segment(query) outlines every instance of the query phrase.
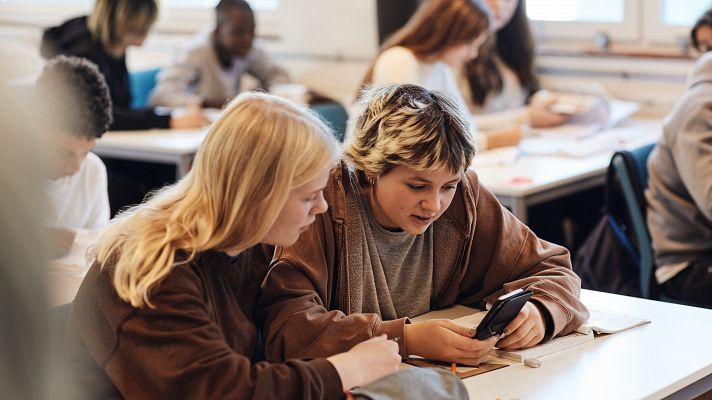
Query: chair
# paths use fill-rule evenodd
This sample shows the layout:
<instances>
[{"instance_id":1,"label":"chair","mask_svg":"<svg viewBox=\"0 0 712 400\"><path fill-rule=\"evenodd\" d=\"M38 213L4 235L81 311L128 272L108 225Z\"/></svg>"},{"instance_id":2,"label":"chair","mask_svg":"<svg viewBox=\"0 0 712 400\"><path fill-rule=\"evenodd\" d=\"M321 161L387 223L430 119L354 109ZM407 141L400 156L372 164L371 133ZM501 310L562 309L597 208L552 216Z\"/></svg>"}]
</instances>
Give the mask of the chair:
<instances>
[{"instance_id":1,"label":"chair","mask_svg":"<svg viewBox=\"0 0 712 400\"><path fill-rule=\"evenodd\" d=\"M632 241L635 245L638 256L638 263L640 278L640 290L643 298L652 299L657 299L659 295L654 277L654 270L653 253L650 236L648 231L646 219L646 202L644 194L647 184L647 159L655 145L650 144L631 151L618 151L612 157L611 164L614 169L618 183L624 199L625 210L628 215L633 235Z\"/></svg>"},{"instance_id":2,"label":"chair","mask_svg":"<svg viewBox=\"0 0 712 400\"><path fill-rule=\"evenodd\" d=\"M132 72L129 73L129 82L132 98L130 106L133 108L144 108L148 106L150 93L156 85L156 77L160 70L158 67L153 69L149 69Z\"/></svg>"},{"instance_id":3,"label":"chair","mask_svg":"<svg viewBox=\"0 0 712 400\"><path fill-rule=\"evenodd\" d=\"M310 108L323 118L332 128L337 139L342 143L345 137L348 115L345 109L341 104L334 102L328 102L326 103L321 103L309 106Z\"/></svg>"}]
</instances>

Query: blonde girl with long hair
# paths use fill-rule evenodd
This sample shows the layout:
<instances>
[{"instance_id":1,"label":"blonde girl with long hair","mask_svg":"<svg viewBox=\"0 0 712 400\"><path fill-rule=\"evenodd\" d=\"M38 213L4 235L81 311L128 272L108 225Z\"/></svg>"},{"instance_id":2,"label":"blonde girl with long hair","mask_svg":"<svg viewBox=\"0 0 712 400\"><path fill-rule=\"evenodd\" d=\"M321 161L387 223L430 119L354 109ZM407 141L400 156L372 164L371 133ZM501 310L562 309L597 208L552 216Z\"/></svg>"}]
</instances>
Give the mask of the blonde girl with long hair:
<instances>
[{"instance_id":1,"label":"blonde girl with long hair","mask_svg":"<svg viewBox=\"0 0 712 400\"><path fill-rule=\"evenodd\" d=\"M292 245L327 206L322 193L329 174L339 156L339 147L326 125L313 114L279 98L259 93L244 93L231 102L211 128L199 150L192 169L183 180L158 192L150 200L118 216L101 237L95 250L96 260L85 278L73 304L66 336L69 366L73 369L73 384L87 397L162 398L284 398L332 399L340 396L343 390L363 384L398 369L397 344L382 337L356 345L349 351L307 361L291 360L282 364L254 363L258 350L258 328L253 312L271 254L267 245Z\"/></svg>"}]
</instances>

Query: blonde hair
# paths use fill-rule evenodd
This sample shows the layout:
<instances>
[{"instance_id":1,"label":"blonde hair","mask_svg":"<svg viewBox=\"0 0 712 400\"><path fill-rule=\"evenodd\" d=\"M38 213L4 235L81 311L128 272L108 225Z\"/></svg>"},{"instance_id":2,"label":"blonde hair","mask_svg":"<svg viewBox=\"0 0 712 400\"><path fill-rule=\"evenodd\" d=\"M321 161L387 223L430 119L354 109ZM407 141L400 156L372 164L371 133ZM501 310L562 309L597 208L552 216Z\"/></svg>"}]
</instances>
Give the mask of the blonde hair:
<instances>
[{"instance_id":1,"label":"blonde hair","mask_svg":"<svg viewBox=\"0 0 712 400\"><path fill-rule=\"evenodd\" d=\"M420 170L432 170L445 168L454 173L462 173L468 168L475 154L476 150L471 124L466 116L450 96L440 93L430 91L417 85L386 85L388 86L366 88L360 100L361 112L356 119L350 139L345 150L345 157L360 173L361 183L365 182L364 173L380 175L388 172L397 166L405 166Z\"/></svg>"},{"instance_id":2,"label":"blonde hair","mask_svg":"<svg viewBox=\"0 0 712 400\"><path fill-rule=\"evenodd\" d=\"M243 251L259 243L269 231L287 200L290 190L307 182L335 166L340 156L339 144L326 124L311 112L274 96L255 92L242 94L230 103L210 129L198 152L192 169L181 181L158 192L148 201L120 215L101 237L94 253L102 267L110 266L113 270L113 283L119 297L135 307L150 306L149 296L152 289L176 266L190 262L199 253L210 249Z\"/></svg>"},{"instance_id":3,"label":"blonde hair","mask_svg":"<svg viewBox=\"0 0 712 400\"><path fill-rule=\"evenodd\" d=\"M93 10L87 21L88 28L94 40L101 43L105 49L109 49L118 43L128 32L135 32L145 36L158 17L159 8L157 0L96 0Z\"/></svg>"},{"instance_id":4,"label":"blonde hair","mask_svg":"<svg viewBox=\"0 0 712 400\"><path fill-rule=\"evenodd\" d=\"M381 47L379 54L392 47L401 46L410 50L419 60L438 54L449 48L471 42L481 35L488 32L493 26L491 14L488 7L480 0L429 0L422 3L416 12L403 27L394 33ZM362 87L371 83L373 79L373 71L378 55L372 62L362 83Z\"/></svg>"}]
</instances>

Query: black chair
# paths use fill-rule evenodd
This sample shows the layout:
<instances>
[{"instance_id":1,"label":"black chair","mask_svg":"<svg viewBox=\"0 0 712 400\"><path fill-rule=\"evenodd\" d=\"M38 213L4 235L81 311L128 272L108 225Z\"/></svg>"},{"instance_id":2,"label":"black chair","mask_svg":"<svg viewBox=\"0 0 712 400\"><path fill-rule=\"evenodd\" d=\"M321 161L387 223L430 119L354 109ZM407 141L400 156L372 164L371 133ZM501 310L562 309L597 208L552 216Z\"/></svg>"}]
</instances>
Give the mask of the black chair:
<instances>
[{"instance_id":1,"label":"black chair","mask_svg":"<svg viewBox=\"0 0 712 400\"><path fill-rule=\"evenodd\" d=\"M649 299L659 299L659 292L654 276L654 257L646 220L646 202L644 193L647 186L647 160L655 145L650 144L631 151L618 151L612 157L611 164L614 169L619 187L624 199L626 213L629 217L631 240L635 245L638 257L638 263L640 278L639 284L642 297Z\"/></svg>"}]
</instances>

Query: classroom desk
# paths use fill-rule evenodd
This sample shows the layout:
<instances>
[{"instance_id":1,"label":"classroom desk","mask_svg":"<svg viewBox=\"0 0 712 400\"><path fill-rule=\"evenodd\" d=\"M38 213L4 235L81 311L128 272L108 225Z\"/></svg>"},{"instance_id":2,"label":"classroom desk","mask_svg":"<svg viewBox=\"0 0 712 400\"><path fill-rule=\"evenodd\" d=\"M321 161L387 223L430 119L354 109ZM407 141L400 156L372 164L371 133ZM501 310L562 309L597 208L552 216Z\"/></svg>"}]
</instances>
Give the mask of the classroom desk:
<instances>
[{"instance_id":1,"label":"classroom desk","mask_svg":"<svg viewBox=\"0 0 712 400\"><path fill-rule=\"evenodd\" d=\"M615 149L599 152L586 157L577 158L564 156L542 155L519 155L514 158L507 156L500 158L498 157L515 149L495 149L475 156L472 166L485 186L495 194L501 203L523 222L527 224L527 211L529 207L598 186L602 186L605 181L605 174L612 155ZM657 119L632 118L624 122L614 130L620 139L616 149L633 149L646 144L656 142L661 133L661 121Z\"/></svg>"},{"instance_id":2,"label":"classroom desk","mask_svg":"<svg viewBox=\"0 0 712 400\"><path fill-rule=\"evenodd\" d=\"M143 131L110 131L97 141L93 152L100 156L105 157L136 161L176 164L176 179L183 177L190 169L194 157L208 130L207 126L206 128L186 130L163 130L155 129Z\"/></svg>"},{"instance_id":3,"label":"classroom desk","mask_svg":"<svg viewBox=\"0 0 712 400\"><path fill-rule=\"evenodd\" d=\"M712 391L712 347L709 342L712 335L712 310L591 291L583 289L581 299L589 307L650 319L651 323L612 335L595 337L594 341L539 358L542 366L535 369L514 365L463 380L471 399L617 399L688 399ZM50 269L50 305L55 306L71 301L74 297L88 266L79 264L76 268ZM414 322L429 318L457 318L471 313L472 309L456 306L448 309L435 311L413 319Z\"/></svg>"},{"instance_id":4,"label":"classroom desk","mask_svg":"<svg viewBox=\"0 0 712 400\"><path fill-rule=\"evenodd\" d=\"M584 303L593 308L650 319L652 323L608 336L598 336L591 342L539 358L542 363L540 368L529 368L519 364L469 378L463 380L471 399L647 399L690 399L712 390L712 347L709 342L712 337L712 310L591 291L583 289L581 298ZM466 315L468 308L456 307L427 314L432 318L455 318Z\"/></svg>"}]
</instances>

